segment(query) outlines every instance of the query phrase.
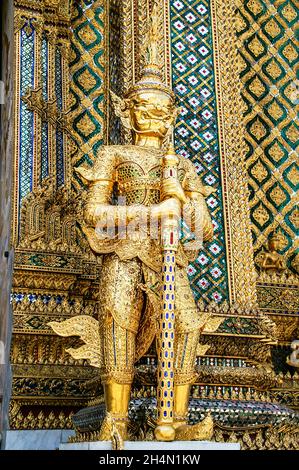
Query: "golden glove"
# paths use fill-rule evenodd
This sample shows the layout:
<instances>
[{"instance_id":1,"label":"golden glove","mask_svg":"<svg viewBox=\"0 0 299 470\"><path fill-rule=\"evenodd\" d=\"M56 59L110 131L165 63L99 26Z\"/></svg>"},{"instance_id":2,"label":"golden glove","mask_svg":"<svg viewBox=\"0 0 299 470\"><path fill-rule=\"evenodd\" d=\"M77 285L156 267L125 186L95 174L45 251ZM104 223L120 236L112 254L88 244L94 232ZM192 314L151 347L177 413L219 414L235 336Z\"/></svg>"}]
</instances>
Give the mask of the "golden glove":
<instances>
[{"instance_id":1,"label":"golden glove","mask_svg":"<svg viewBox=\"0 0 299 470\"><path fill-rule=\"evenodd\" d=\"M181 184L178 180L174 181L173 179L165 179L167 180L163 180L161 190L161 199L163 200L167 198L176 198L183 203L187 203L187 198Z\"/></svg>"}]
</instances>

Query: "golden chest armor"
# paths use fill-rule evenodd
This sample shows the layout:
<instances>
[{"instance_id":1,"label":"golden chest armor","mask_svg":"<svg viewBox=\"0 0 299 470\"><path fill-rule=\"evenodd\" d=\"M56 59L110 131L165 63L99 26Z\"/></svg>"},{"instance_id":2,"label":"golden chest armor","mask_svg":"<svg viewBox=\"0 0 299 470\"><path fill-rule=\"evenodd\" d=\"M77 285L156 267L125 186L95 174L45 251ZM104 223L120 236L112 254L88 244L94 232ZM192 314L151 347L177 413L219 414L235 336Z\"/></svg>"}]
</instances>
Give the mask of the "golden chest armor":
<instances>
[{"instance_id":1,"label":"golden chest armor","mask_svg":"<svg viewBox=\"0 0 299 470\"><path fill-rule=\"evenodd\" d=\"M131 150L130 159L122 157L116 158L117 163L115 167L116 196L124 199L123 203L126 205L139 204L147 205L160 203L160 194L162 170L161 166L163 153L157 149L156 151L144 149L136 153L136 147ZM185 173L185 168L179 168L178 176L181 183L184 179Z\"/></svg>"}]
</instances>

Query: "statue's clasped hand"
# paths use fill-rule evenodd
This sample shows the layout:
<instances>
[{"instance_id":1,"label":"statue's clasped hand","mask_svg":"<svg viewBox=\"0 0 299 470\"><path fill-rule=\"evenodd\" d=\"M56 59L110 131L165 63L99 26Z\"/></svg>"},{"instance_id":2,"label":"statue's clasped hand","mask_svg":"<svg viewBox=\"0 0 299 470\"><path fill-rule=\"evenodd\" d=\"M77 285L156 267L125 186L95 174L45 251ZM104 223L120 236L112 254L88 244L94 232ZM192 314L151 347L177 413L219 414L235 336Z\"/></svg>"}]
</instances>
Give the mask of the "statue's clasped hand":
<instances>
[{"instance_id":1,"label":"statue's clasped hand","mask_svg":"<svg viewBox=\"0 0 299 470\"><path fill-rule=\"evenodd\" d=\"M168 198L177 198L180 202L184 204L188 202L188 198L186 196L181 184L178 180L168 179L167 179L162 182L162 200L164 200Z\"/></svg>"},{"instance_id":2,"label":"statue's clasped hand","mask_svg":"<svg viewBox=\"0 0 299 470\"><path fill-rule=\"evenodd\" d=\"M154 206L153 205L152 212L152 216L157 219L164 219L170 217L174 219L179 219L181 215L181 205L178 199L174 197L169 198Z\"/></svg>"}]
</instances>

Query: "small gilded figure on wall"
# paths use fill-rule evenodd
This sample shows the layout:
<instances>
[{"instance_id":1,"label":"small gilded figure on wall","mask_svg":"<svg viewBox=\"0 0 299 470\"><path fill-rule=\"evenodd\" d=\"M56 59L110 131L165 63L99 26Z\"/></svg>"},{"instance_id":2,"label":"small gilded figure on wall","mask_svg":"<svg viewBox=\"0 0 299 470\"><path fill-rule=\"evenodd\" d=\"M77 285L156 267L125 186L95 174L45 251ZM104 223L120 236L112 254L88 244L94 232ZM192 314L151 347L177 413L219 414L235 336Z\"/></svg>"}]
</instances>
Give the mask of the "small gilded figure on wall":
<instances>
[{"instance_id":1,"label":"small gilded figure on wall","mask_svg":"<svg viewBox=\"0 0 299 470\"><path fill-rule=\"evenodd\" d=\"M283 236L276 232L273 232L270 236L268 240L268 250L263 249L256 258L256 263L262 271L270 273L274 273L281 272L285 271L287 268L284 256L278 252L284 248L283 240Z\"/></svg>"}]
</instances>

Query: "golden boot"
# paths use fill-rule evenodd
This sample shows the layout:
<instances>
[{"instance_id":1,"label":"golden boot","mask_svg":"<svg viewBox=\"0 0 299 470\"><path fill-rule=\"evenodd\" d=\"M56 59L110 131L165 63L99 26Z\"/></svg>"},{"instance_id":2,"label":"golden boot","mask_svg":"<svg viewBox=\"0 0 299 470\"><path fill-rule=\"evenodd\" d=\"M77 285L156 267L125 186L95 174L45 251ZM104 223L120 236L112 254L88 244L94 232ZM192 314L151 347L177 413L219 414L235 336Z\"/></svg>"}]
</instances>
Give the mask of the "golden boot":
<instances>
[{"instance_id":1,"label":"golden boot","mask_svg":"<svg viewBox=\"0 0 299 470\"><path fill-rule=\"evenodd\" d=\"M127 439L128 409L129 402L130 400L131 384L122 384L111 381L104 385L104 391L106 406L106 412L107 414L102 424L99 434L99 440L109 441L118 440L123 441Z\"/></svg>"},{"instance_id":2,"label":"golden boot","mask_svg":"<svg viewBox=\"0 0 299 470\"><path fill-rule=\"evenodd\" d=\"M213 421L211 416L209 415L202 421L194 425L187 425L188 409L189 399L191 384L185 384L183 385L175 385L174 390L174 418L175 438L177 440L185 441L186 440L210 440L213 435Z\"/></svg>"}]
</instances>

